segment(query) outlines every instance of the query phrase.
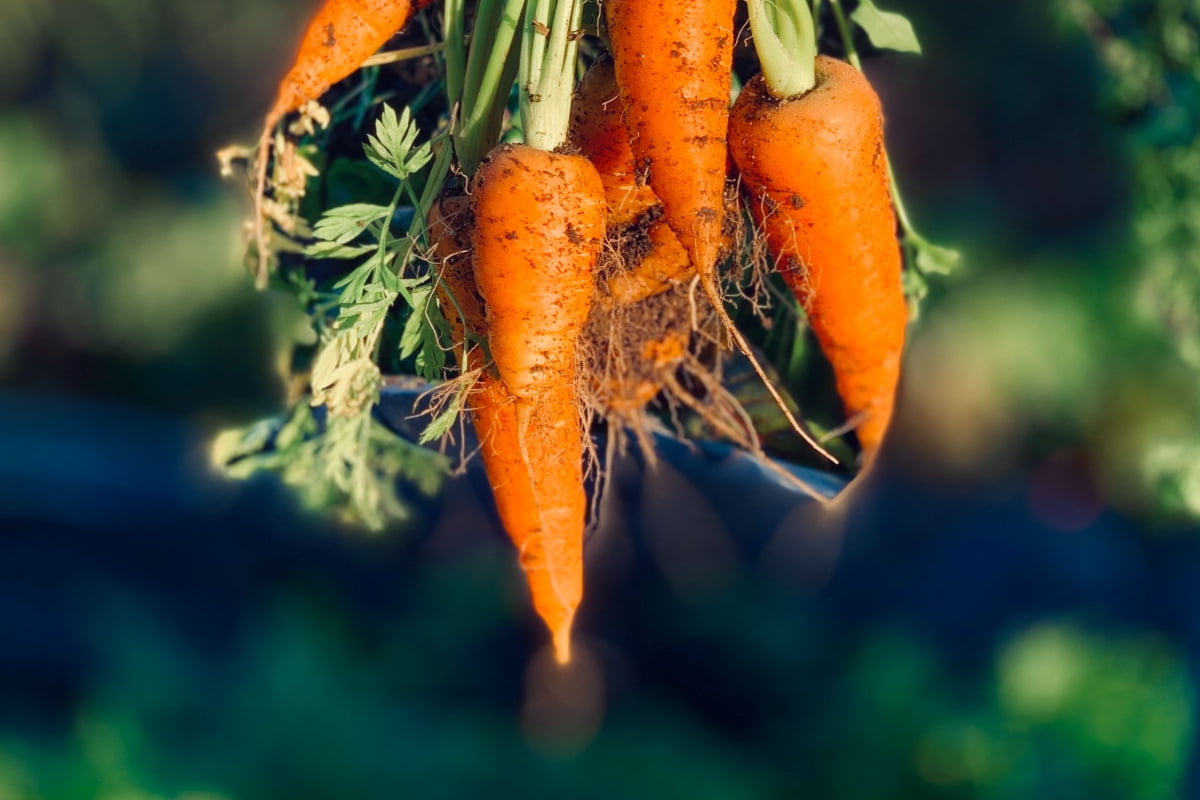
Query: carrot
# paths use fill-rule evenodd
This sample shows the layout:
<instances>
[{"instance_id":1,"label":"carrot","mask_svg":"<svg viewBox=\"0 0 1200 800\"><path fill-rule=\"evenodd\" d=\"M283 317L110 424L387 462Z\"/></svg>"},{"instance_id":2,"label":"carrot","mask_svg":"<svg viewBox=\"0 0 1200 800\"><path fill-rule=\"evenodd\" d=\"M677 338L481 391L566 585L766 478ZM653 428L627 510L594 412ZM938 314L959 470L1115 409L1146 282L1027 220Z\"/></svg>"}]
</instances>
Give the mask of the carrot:
<instances>
[{"instance_id":1,"label":"carrot","mask_svg":"<svg viewBox=\"0 0 1200 800\"><path fill-rule=\"evenodd\" d=\"M524 145L505 145L495 148L482 163L472 183L473 228L471 236L474 277L487 307L487 334L495 364L505 390L511 395L517 448L507 439L489 471L507 531L519 549L537 609L552 631L559 661L569 661L569 635L574 612L582 597L582 543L586 520L586 497L583 484L583 434L575 385L577 344L591 310L594 291L593 272L603 236L605 207L599 174L586 158L549 152ZM505 487L518 486L512 497L505 496ZM508 430L507 422L488 431Z\"/></svg>"},{"instance_id":2,"label":"carrot","mask_svg":"<svg viewBox=\"0 0 1200 800\"><path fill-rule=\"evenodd\" d=\"M849 419L858 421L857 435L867 461L875 454L889 425L899 376L907 316L901 284L901 259L889 189L881 107L877 96L863 75L844 62L820 55L815 62L815 88L798 97L780 100L771 95L761 74L748 83L733 106L728 144L753 216L761 227L782 275L807 312L811 326L834 371L838 391Z\"/></svg>"},{"instance_id":3,"label":"carrot","mask_svg":"<svg viewBox=\"0 0 1200 800\"><path fill-rule=\"evenodd\" d=\"M604 188L608 209L607 221L610 231L629 226L644 226L648 247L628 269L608 279L608 296L617 305L628 305L665 291L688 276L691 264L688 254L661 214L663 205L651 188L637 179L633 152L625 125L612 59L602 59L591 66L582 79L573 99L569 139L597 168Z\"/></svg>"},{"instance_id":4,"label":"carrot","mask_svg":"<svg viewBox=\"0 0 1200 800\"><path fill-rule=\"evenodd\" d=\"M645 213L661 205L661 201L647 184L637 179L633 152L630 145L630 137L623 120L623 113L612 60L605 57L589 67L576 90L572 101L569 140L593 163L600 175L608 205L608 225L614 227L629 224Z\"/></svg>"},{"instance_id":5,"label":"carrot","mask_svg":"<svg viewBox=\"0 0 1200 800\"><path fill-rule=\"evenodd\" d=\"M437 291L441 310L450 327L452 344L461 356L469 343L469 335L482 340L486 335L486 308L475 283L470 253L469 198L465 195L441 195L432 203L427 220L428 235L440 267ZM482 363L468 363L468 369L478 369Z\"/></svg>"},{"instance_id":6,"label":"carrot","mask_svg":"<svg viewBox=\"0 0 1200 800\"><path fill-rule=\"evenodd\" d=\"M618 305L630 305L659 294L684 281L692 272L690 259L676 236L663 219L659 218L649 222L645 234L647 241L647 250L636 258L631 268L611 276L607 282L607 293L612 302Z\"/></svg>"},{"instance_id":7,"label":"carrot","mask_svg":"<svg viewBox=\"0 0 1200 800\"><path fill-rule=\"evenodd\" d=\"M608 0L605 4L613 61L636 166L664 204L664 217L690 257L701 287L731 338L747 357L793 428L817 451L831 461L837 462L796 420L725 309L718 286L716 269L721 247L732 59L734 41L733 18L737 0Z\"/></svg>"},{"instance_id":8,"label":"carrot","mask_svg":"<svg viewBox=\"0 0 1200 800\"><path fill-rule=\"evenodd\" d=\"M273 104L266 117L258 145L255 205L255 235L258 257L258 279L260 284L265 283L267 253L264 215L261 206L264 199L270 147L273 131L286 115L299 109L306 103L323 95L331 86L354 72L389 39L406 25L415 9L412 0L325 0L306 29L291 67L280 83ZM415 8L419 9L432 0L416 0Z\"/></svg>"},{"instance_id":9,"label":"carrot","mask_svg":"<svg viewBox=\"0 0 1200 800\"><path fill-rule=\"evenodd\" d=\"M572 379L540 389L536 401L519 401L502 379L486 369L482 349L470 346L467 336L490 337L493 348L505 339L488 329L498 314L489 314L471 268L478 236L468 224L467 197L449 197L435 203L429 215L429 233L442 266L441 277L446 286L438 288L443 312L451 326L456 348L466 348L467 369L481 371L467 401L480 446L480 452L502 524L517 548L536 611L551 631L558 660L565 663L570 660L570 631L575 610L582 597L582 546L585 504L582 474L583 443ZM485 161L475 185L475 201L490 210L489 192L500 188L507 175L495 180L487 173L492 160ZM526 410L546 419L563 421L546 429L534 427ZM499 317L513 314L511 298L500 290ZM484 274L500 267L485 247ZM497 244L513 247L505 234ZM531 273L539 266L536 262L523 265ZM540 283L542 278L532 274L523 277Z\"/></svg>"},{"instance_id":10,"label":"carrot","mask_svg":"<svg viewBox=\"0 0 1200 800\"><path fill-rule=\"evenodd\" d=\"M663 204L667 222L675 232L703 280L715 284L714 272L720 248L726 168L726 136L734 38L732 21L737 0L609 0L605 4L617 85L620 89L624 116L637 169L645 172L649 184Z\"/></svg>"}]
</instances>

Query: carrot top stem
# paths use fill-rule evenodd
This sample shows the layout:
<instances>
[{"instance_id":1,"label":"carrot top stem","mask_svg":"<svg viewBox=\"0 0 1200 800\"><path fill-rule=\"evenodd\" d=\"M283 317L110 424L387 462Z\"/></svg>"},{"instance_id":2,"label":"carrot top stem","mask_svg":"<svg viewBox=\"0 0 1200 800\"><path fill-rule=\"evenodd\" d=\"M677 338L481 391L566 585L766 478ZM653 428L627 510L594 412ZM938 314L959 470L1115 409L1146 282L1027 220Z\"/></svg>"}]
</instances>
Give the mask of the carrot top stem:
<instances>
[{"instance_id":1,"label":"carrot top stem","mask_svg":"<svg viewBox=\"0 0 1200 800\"><path fill-rule=\"evenodd\" d=\"M754 42L768 90L772 96L782 99L804 95L816 85L815 62L817 47L814 21L806 0L748 0L747 5Z\"/></svg>"},{"instance_id":2,"label":"carrot top stem","mask_svg":"<svg viewBox=\"0 0 1200 800\"><path fill-rule=\"evenodd\" d=\"M862 72L862 64L854 44L849 22L839 0L830 0L830 4L834 14L840 37L846 50L846 60L858 70Z\"/></svg>"},{"instance_id":3,"label":"carrot top stem","mask_svg":"<svg viewBox=\"0 0 1200 800\"><path fill-rule=\"evenodd\" d=\"M565 143L569 127L578 47L577 32L582 24L583 0L530 0L527 4L520 67L520 101L525 143L539 150L552 151Z\"/></svg>"},{"instance_id":4,"label":"carrot top stem","mask_svg":"<svg viewBox=\"0 0 1200 800\"><path fill-rule=\"evenodd\" d=\"M458 121L455 130L455 144L461 166L468 175L473 174L486 152L493 147L511 84L514 61L513 44L526 0L481 0L477 11L460 92L450 96L451 106L459 104ZM459 6L461 15L461 0L448 0ZM447 87L451 88L448 74ZM461 20L458 31L461 35Z\"/></svg>"},{"instance_id":5,"label":"carrot top stem","mask_svg":"<svg viewBox=\"0 0 1200 800\"><path fill-rule=\"evenodd\" d=\"M445 74L445 86L450 108L461 97L464 83L467 58L466 48L464 0L444 0L443 12L445 49L443 59Z\"/></svg>"}]
</instances>

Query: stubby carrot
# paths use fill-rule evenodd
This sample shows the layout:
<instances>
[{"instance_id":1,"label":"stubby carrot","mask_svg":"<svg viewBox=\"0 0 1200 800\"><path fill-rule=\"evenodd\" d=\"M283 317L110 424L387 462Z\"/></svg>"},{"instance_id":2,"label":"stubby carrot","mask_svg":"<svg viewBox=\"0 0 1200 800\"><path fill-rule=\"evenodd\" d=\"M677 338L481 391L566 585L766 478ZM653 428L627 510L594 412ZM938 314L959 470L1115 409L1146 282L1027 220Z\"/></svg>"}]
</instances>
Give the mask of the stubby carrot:
<instances>
[{"instance_id":1,"label":"stubby carrot","mask_svg":"<svg viewBox=\"0 0 1200 800\"><path fill-rule=\"evenodd\" d=\"M260 283L265 280L267 255L265 221L261 206L264 198L271 141L275 127L288 114L301 108L305 103L317 99L336 83L354 72L384 44L407 24L413 12L432 0L348 0L325 0L307 27L291 67L279 84L274 102L266 117L258 145L255 220L255 232Z\"/></svg>"},{"instance_id":2,"label":"stubby carrot","mask_svg":"<svg viewBox=\"0 0 1200 800\"><path fill-rule=\"evenodd\" d=\"M572 105L569 139L597 168L603 184L608 205L608 225L611 230L629 227L642 229L646 244L635 256L628 254L626 268L608 280L608 297L617 305L628 305L665 291L691 274L691 262L688 254L662 215L662 204L652 188L637 178L634 157L626 127L612 59L601 59L588 69L576 90Z\"/></svg>"},{"instance_id":3,"label":"stubby carrot","mask_svg":"<svg viewBox=\"0 0 1200 800\"><path fill-rule=\"evenodd\" d=\"M733 17L737 0L608 0L605 5L615 70L636 167L663 203L666 219L685 248L702 280L716 285L714 272L720 248L726 168L726 138L734 38Z\"/></svg>"},{"instance_id":4,"label":"stubby carrot","mask_svg":"<svg viewBox=\"0 0 1200 800\"><path fill-rule=\"evenodd\" d=\"M571 621L583 594L582 554L586 515L586 496L583 484L583 433L576 389L577 345L593 304L594 270L604 233L605 203L600 177L588 159L517 145L495 147L481 165L472 183L472 254L475 281L486 304L488 340L499 376L513 401L519 451L506 453L507 464L517 464L532 487L532 501L511 502L506 528L518 547L534 596L535 606L552 631L559 660L568 661ZM498 505L508 502L493 478Z\"/></svg>"},{"instance_id":5,"label":"stubby carrot","mask_svg":"<svg viewBox=\"0 0 1200 800\"><path fill-rule=\"evenodd\" d=\"M603 58L589 67L576 90L572 100L569 139L595 166L600 175L609 207L608 224L612 227L630 224L650 210L661 206L661 202L650 186L637 178L634 157L630 144L630 136L624 124L622 102L616 82L615 69L612 59Z\"/></svg>"},{"instance_id":6,"label":"stubby carrot","mask_svg":"<svg viewBox=\"0 0 1200 800\"><path fill-rule=\"evenodd\" d=\"M820 55L816 60L816 87L799 97L781 100L771 96L761 75L750 80L734 104L730 121L729 144L751 212L765 234L780 271L806 311L813 330L834 371L837 388L867 459L877 451L891 420L908 315L901 285L901 258L889 189L880 100L863 75L845 62Z\"/></svg>"}]
</instances>

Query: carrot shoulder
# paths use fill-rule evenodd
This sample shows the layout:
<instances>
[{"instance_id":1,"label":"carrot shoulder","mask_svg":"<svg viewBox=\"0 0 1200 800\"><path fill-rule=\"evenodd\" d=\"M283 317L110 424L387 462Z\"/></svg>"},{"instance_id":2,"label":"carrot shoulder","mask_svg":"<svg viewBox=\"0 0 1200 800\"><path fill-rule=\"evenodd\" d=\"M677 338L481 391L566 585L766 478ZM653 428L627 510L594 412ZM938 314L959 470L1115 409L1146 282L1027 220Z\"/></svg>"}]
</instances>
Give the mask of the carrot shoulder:
<instances>
[{"instance_id":1,"label":"carrot shoulder","mask_svg":"<svg viewBox=\"0 0 1200 800\"><path fill-rule=\"evenodd\" d=\"M475 281L487 307L487 336L503 388L512 399L502 415L475 415L481 439L492 439L492 452L485 446L485 462L505 528L517 546L537 610L552 631L559 661L569 661L570 626L583 593L583 537L586 524L586 495L583 482L584 435L576 390L577 345L593 304L595 264L603 238L605 209L603 189L594 167L584 157L556 154L519 144L494 148L477 172L472 187L473 226L471 239Z\"/></svg>"},{"instance_id":2,"label":"carrot shoulder","mask_svg":"<svg viewBox=\"0 0 1200 800\"><path fill-rule=\"evenodd\" d=\"M907 316L901 281L901 259L889 190L880 101L863 75L845 62L822 56L816 59L816 87L798 98L779 100L770 95L760 75L748 83L734 105L730 123L729 150L738 168L750 210L763 231L783 277L806 310L812 328L835 373L837 388L849 418L858 423L857 434L867 459L877 450L890 423L899 376Z\"/></svg>"}]
</instances>

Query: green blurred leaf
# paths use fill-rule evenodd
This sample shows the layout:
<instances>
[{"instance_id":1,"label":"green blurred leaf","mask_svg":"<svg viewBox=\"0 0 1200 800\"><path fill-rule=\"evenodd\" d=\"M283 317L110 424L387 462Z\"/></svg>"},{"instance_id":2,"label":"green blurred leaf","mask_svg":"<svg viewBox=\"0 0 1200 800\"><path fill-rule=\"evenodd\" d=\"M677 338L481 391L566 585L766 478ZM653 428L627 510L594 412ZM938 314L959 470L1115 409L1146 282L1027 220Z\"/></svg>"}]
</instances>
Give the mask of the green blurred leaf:
<instances>
[{"instance_id":1,"label":"green blurred leaf","mask_svg":"<svg viewBox=\"0 0 1200 800\"><path fill-rule=\"evenodd\" d=\"M851 17L864 31L875 46L883 49L920 54L922 51L911 22L901 14L879 10L871 0L860 0L858 7L852 12Z\"/></svg>"},{"instance_id":2,"label":"green blurred leaf","mask_svg":"<svg viewBox=\"0 0 1200 800\"><path fill-rule=\"evenodd\" d=\"M937 245L923 240L913 242L916 266L923 274L935 274L950 275L956 272L962 263L962 255L958 250Z\"/></svg>"}]
</instances>

